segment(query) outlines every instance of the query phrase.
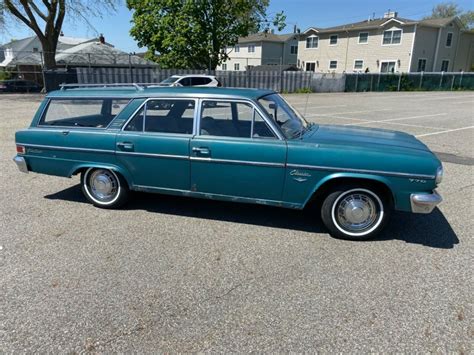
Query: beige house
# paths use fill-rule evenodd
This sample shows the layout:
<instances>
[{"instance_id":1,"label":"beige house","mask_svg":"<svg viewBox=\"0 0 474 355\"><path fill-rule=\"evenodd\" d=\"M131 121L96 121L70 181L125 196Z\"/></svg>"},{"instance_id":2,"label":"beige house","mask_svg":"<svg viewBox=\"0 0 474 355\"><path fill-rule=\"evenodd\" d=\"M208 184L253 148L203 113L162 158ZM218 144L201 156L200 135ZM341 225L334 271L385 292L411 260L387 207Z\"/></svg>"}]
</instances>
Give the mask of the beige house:
<instances>
[{"instance_id":1,"label":"beige house","mask_svg":"<svg viewBox=\"0 0 474 355\"><path fill-rule=\"evenodd\" d=\"M226 49L228 54L229 58L226 62L217 67L217 70L244 71L249 67L253 67L263 65L297 65L298 38L296 33L289 34L257 33L246 37L240 38L237 45Z\"/></svg>"},{"instance_id":2,"label":"beige house","mask_svg":"<svg viewBox=\"0 0 474 355\"><path fill-rule=\"evenodd\" d=\"M471 71L474 61L474 33L470 31L463 31L458 17L439 19L415 21L398 17L397 12L387 12L382 19L370 19L365 21L324 29L311 27L300 35L298 49L298 67L307 71L324 72L387 72L410 72Z\"/></svg>"}]
</instances>

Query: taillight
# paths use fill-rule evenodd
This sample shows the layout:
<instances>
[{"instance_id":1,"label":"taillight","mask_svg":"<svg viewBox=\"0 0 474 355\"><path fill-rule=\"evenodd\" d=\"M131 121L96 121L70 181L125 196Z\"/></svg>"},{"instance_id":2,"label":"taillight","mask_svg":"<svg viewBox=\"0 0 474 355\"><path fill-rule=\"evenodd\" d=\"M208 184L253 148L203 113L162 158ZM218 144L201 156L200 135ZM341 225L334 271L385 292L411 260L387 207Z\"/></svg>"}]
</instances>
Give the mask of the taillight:
<instances>
[{"instance_id":1,"label":"taillight","mask_svg":"<svg viewBox=\"0 0 474 355\"><path fill-rule=\"evenodd\" d=\"M19 154L24 154L26 153L26 149L25 146L17 145L16 146L16 152Z\"/></svg>"}]
</instances>

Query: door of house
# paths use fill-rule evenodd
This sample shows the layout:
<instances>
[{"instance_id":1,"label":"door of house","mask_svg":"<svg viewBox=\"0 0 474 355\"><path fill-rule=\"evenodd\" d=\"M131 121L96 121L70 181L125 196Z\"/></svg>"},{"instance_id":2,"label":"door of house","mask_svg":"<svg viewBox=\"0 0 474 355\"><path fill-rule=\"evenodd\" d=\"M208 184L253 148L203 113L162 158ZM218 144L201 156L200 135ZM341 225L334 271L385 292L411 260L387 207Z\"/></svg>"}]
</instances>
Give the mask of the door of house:
<instances>
[{"instance_id":1,"label":"door of house","mask_svg":"<svg viewBox=\"0 0 474 355\"><path fill-rule=\"evenodd\" d=\"M310 71L315 72L315 63L313 62L307 62L306 65L306 71Z\"/></svg>"},{"instance_id":2,"label":"door of house","mask_svg":"<svg viewBox=\"0 0 474 355\"><path fill-rule=\"evenodd\" d=\"M394 61L386 61L381 63L381 68L380 72L383 73L394 73L396 68L396 62Z\"/></svg>"}]
</instances>

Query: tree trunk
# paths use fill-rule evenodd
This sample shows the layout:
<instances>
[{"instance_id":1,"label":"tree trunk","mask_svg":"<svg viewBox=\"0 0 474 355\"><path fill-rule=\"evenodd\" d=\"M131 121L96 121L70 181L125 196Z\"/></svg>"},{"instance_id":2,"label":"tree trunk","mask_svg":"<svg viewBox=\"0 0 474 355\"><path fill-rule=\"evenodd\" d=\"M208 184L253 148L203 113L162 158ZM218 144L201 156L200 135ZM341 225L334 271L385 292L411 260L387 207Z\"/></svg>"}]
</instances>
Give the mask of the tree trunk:
<instances>
[{"instance_id":1,"label":"tree trunk","mask_svg":"<svg viewBox=\"0 0 474 355\"><path fill-rule=\"evenodd\" d=\"M56 45L54 40L52 39L44 39L46 40L42 41L41 40L43 53L44 63L44 69L47 70L51 69L55 69L57 66L55 58L56 52Z\"/></svg>"}]
</instances>

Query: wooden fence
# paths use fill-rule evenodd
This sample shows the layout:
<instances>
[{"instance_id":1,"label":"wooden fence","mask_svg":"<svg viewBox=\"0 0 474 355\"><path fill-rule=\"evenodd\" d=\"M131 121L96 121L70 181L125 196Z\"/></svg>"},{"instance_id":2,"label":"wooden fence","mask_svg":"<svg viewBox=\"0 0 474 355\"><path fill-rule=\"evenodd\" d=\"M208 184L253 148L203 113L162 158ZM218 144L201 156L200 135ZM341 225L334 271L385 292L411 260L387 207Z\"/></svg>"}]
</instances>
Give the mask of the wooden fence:
<instances>
[{"instance_id":1,"label":"wooden fence","mask_svg":"<svg viewBox=\"0 0 474 355\"><path fill-rule=\"evenodd\" d=\"M311 88L312 84L313 73L308 72L274 71L218 71L196 70L157 69L151 68L77 68L77 82L83 84L120 83L157 83L172 75L179 74L206 74L215 75L224 87L239 87L268 89L283 92L294 92L302 89Z\"/></svg>"}]
</instances>

